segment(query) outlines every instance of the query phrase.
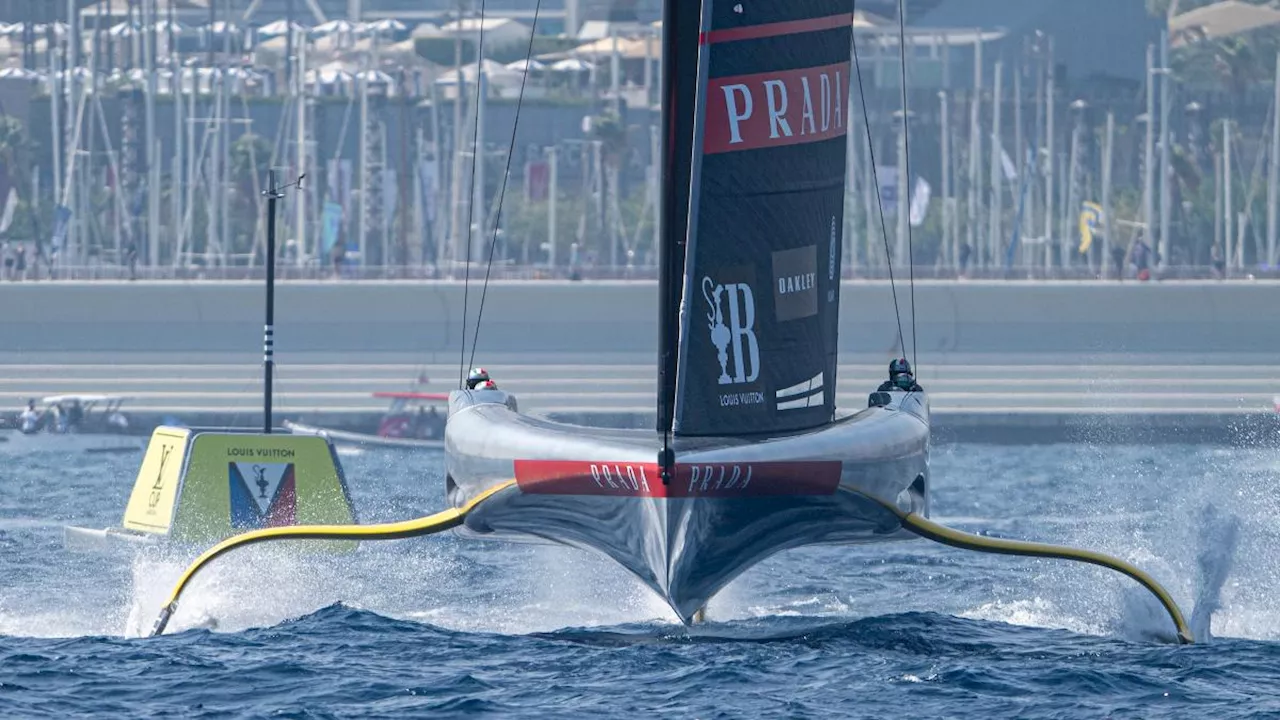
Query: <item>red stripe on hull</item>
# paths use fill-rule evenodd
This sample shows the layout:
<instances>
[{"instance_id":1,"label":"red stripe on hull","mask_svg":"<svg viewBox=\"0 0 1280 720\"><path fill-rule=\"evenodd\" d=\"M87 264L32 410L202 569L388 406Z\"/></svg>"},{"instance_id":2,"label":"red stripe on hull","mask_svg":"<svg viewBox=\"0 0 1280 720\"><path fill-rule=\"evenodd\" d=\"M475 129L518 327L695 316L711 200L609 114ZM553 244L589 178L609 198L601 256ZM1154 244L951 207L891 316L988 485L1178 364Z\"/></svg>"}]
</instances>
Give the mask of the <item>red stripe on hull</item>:
<instances>
[{"instance_id":1,"label":"red stripe on hull","mask_svg":"<svg viewBox=\"0 0 1280 720\"><path fill-rule=\"evenodd\" d=\"M853 18L851 14L839 14L830 16L717 30L701 33L699 40L703 45L773 37L819 31L851 26Z\"/></svg>"},{"instance_id":2,"label":"red stripe on hull","mask_svg":"<svg viewBox=\"0 0 1280 720\"><path fill-rule=\"evenodd\" d=\"M839 461L807 461L783 462L676 464L674 477L669 485L662 484L659 467L656 463L623 463L546 460L516 460L514 464L517 483L522 491L529 494L611 496L622 497L683 498L703 497L724 499L761 497L833 495L839 487L842 465Z\"/></svg>"}]
</instances>

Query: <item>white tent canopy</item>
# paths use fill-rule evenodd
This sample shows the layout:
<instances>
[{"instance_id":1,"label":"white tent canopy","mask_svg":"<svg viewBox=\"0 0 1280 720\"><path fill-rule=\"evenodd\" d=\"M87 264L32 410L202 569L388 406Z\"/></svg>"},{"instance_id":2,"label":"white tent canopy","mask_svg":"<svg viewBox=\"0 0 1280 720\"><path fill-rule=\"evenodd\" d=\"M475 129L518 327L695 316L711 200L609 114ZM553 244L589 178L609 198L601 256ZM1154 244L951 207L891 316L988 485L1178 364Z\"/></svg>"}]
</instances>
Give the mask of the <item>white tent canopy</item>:
<instances>
[{"instance_id":1,"label":"white tent canopy","mask_svg":"<svg viewBox=\"0 0 1280 720\"><path fill-rule=\"evenodd\" d=\"M599 61L611 58L616 48L619 58L628 59L643 59L647 57L656 60L660 58L662 53L661 42L657 39L652 37L645 39L627 39L618 37L601 39L579 46L572 51L573 56Z\"/></svg>"},{"instance_id":2,"label":"white tent canopy","mask_svg":"<svg viewBox=\"0 0 1280 720\"><path fill-rule=\"evenodd\" d=\"M323 84L332 84L352 81L355 77L353 72L345 65L339 62L332 62L306 71L305 80L309 85L318 81Z\"/></svg>"},{"instance_id":3,"label":"white tent canopy","mask_svg":"<svg viewBox=\"0 0 1280 720\"><path fill-rule=\"evenodd\" d=\"M585 72L590 70L593 65L579 58L568 58L554 63L550 67L551 70L561 72Z\"/></svg>"},{"instance_id":4,"label":"white tent canopy","mask_svg":"<svg viewBox=\"0 0 1280 720\"><path fill-rule=\"evenodd\" d=\"M469 63L462 66L462 77L469 83L475 83L481 69L485 73L487 83L501 85L520 82L522 77L522 71L515 71L493 60L486 58L480 61L480 70L475 63Z\"/></svg>"},{"instance_id":5,"label":"white tent canopy","mask_svg":"<svg viewBox=\"0 0 1280 720\"><path fill-rule=\"evenodd\" d=\"M259 37L265 39L284 36L291 31L295 33L301 32L305 32L309 29L297 23L290 23L285 20L277 20L261 27L256 31Z\"/></svg>"},{"instance_id":6,"label":"white tent canopy","mask_svg":"<svg viewBox=\"0 0 1280 720\"><path fill-rule=\"evenodd\" d=\"M391 18L387 18L367 24L367 30L381 34L391 34L405 31L407 27L399 21Z\"/></svg>"},{"instance_id":7,"label":"white tent canopy","mask_svg":"<svg viewBox=\"0 0 1280 720\"><path fill-rule=\"evenodd\" d=\"M357 30L356 25L346 20L339 19L326 22L313 28L312 33L317 36L336 34L353 33Z\"/></svg>"},{"instance_id":8,"label":"white tent canopy","mask_svg":"<svg viewBox=\"0 0 1280 720\"><path fill-rule=\"evenodd\" d=\"M140 30L140 26L136 23L121 22L109 27L107 34L114 37L131 36L137 34Z\"/></svg>"},{"instance_id":9,"label":"white tent canopy","mask_svg":"<svg viewBox=\"0 0 1280 720\"><path fill-rule=\"evenodd\" d=\"M1259 28L1280 24L1280 10L1262 5L1255 5L1237 0L1226 0L1193 10L1169 18L1169 30L1178 42L1183 43L1200 39L1210 39L1229 36L1254 30Z\"/></svg>"},{"instance_id":10,"label":"white tent canopy","mask_svg":"<svg viewBox=\"0 0 1280 720\"><path fill-rule=\"evenodd\" d=\"M541 71L546 69L546 64L541 62L536 59L521 59L506 64L504 67L509 70L521 73L528 71Z\"/></svg>"}]
</instances>

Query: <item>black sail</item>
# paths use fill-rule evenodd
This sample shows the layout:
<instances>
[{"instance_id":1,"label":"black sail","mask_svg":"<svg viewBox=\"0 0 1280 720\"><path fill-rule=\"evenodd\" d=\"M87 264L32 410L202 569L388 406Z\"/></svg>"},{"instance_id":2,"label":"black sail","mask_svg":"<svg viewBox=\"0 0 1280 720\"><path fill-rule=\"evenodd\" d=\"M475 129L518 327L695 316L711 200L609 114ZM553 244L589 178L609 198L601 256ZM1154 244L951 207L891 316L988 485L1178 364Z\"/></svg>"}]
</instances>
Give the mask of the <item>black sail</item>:
<instances>
[{"instance_id":1,"label":"black sail","mask_svg":"<svg viewBox=\"0 0 1280 720\"><path fill-rule=\"evenodd\" d=\"M674 432L688 436L766 434L816 428L833 420L846 153L847 97L850 63L851 21L849 0L796 0L770 3L703 0L698 69L699 73L683 294L679 310L680 327Z\"/></svg>"}]
</instances>

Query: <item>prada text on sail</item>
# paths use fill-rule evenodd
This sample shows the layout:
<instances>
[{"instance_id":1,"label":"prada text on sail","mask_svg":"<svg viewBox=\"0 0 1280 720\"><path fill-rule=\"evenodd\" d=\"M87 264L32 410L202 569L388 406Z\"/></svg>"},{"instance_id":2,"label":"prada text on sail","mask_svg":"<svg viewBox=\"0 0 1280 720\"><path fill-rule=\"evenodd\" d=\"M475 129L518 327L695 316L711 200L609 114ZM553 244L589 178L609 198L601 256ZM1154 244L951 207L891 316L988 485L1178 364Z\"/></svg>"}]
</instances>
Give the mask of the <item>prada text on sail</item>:
<instances>
[{"instance_id":1,"label":"prada text on sail","mask_svg":"<svg viewBox=\"0 0 1280 720\"><path fill-rule=\"evenodd\" d=\"M703 152L711 154L814 142L844 136L847 127L845 85L848 81L849 62L794 70L710 79L707 90L707 112Z\"/></svg>"}]
</instances>

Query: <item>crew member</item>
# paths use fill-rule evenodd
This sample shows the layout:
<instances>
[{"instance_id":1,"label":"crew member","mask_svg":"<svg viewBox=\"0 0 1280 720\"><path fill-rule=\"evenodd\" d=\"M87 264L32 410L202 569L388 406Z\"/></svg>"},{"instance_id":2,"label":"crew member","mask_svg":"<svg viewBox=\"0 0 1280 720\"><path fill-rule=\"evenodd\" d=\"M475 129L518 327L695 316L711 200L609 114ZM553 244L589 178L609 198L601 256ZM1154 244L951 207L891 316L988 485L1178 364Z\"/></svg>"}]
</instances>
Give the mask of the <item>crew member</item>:
<instances>
[{"instance_id":1,"label":"crew member","mask_svg":"<svg viewBox=\"0 0 1280 720\"><path fill-rule=\"evenodd\" d=\"M68 429L79 429L84 417L84 413L80 401L76 399L72 399L66 412L66 425Z\"/></svg>"},{"instance_id":2,"label":"crew member","mask_svg":"<svg viewBox=\"0 0 1280 720\"><path fill-rule=\"evenodd\" d=\"M490 380L485 380L479 384L476 389L485 390L496 390L499 388L494 381Z\"/></svg>"},{"instance_id":3,"label":"crew member","mask_svg":"<svg viewBox=\"0 0 1280 720\"><path fill-rule=\"evenodd\" d=\"M21 432L28 434L36 432L39 426L41 415L36 409L35 399L30 399L26 408L20 415L20 424Z\"/></svg>"},{"instance_id":4,"label":"crew member","mask_svg":"<svg viewBox=\"0 0 1280 720\"><path fill-rule=\"evenodd\" d=\"M428 439L438 439L442 434L444 422L435 406L431 406L429 411L425 419L424 432L424 436Z\"/></svg>"},{"instance_id":5,"label":"crew member","mask_svg":"<svg viewBox=\"0 0 1280 720\"><path fill-rule=\"evenodd\" d=\"M483 368L473 368L467 378L466 383L467 389L472 390L476 389L482 383L490 381L490 377L487 371Z\"/></svg>"},{"instance_id":6,"label":"crew member","mask_svg":"<svg viewBox=\"0 0 1280 720\"><path fill-rule=\"evenodd\" d=\"M923 392L923 388L915 381L910 364L905 358L899 358L892 361L889 366L889 380L880 385L878 392L902 391L909 392Z\"/></svg>"}]
</instances>

